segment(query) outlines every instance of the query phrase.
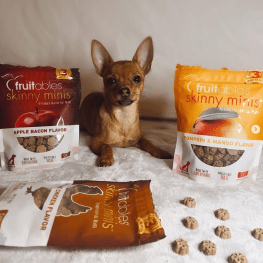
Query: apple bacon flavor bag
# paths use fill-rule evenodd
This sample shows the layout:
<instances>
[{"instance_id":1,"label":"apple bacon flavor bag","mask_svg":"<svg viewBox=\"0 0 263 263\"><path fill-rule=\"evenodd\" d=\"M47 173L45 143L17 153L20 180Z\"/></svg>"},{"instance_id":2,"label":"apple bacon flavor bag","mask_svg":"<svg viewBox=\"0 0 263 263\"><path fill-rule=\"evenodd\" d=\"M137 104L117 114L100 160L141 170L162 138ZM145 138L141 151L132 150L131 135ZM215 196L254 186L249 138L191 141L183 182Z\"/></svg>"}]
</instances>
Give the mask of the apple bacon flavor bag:
<instances>
[{"instance_id":1,"label":"apple bacon flavor bag","mask_svg":"<svg viewBox=\"0 0 263 263\"><path fill-rule=\"evenodd\" d=\"M207 182L214 182L227 185L235 185L245 183L253 183L256 179L257 172L261 153L263 136L263 114L262 110L263 84L263 71L233 71L226 69L215 70L205 69L201 67L194 67L177 65L174 84L175 104L178 120L178 134L173 165L173 170L178 173L188 176L192 179Z\"/></svg>"},{"instance_id":2,"label":"apple bacon flavor bag","mask_svg":"<svg viewBox=\"0 0 263 263\"><path fill-rule=\"evenodd\" d=\"M15 171L34 169L50 168L60 166L64 163L70 161L74 161L77 159L79 135L79 127L77 123L78 110L80 101L80 76L78 68L68 69L58 69L50 67L40 67L30 68L19 66L15 66L0 64L0 141L1 169Z\"/></svg>"}]
</instances>

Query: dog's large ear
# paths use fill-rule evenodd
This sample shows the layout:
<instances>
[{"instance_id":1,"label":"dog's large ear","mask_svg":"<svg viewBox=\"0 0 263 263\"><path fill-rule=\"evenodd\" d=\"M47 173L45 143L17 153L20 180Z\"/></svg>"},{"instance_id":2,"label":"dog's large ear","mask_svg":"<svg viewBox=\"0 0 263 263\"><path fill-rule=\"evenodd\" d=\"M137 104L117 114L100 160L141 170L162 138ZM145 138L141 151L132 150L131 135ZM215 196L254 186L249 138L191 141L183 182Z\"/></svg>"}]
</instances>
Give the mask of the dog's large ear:
<instances>
[{"instance_id":1,"label":"dog's large ear","mask_svg":"<svg viewBox=\"0 0 263 263\"><path fill-rule=\"evenodd\" d=\"M145 74L145 75L150 71L153 58L153 44L152 39L151 37L147 37L140 45L137 50L133 58L133 61L138 63L140 67L144 70Z\"/></svg>"},{"instance_id":2,"label":"dog's large ear","mask_svg":"<svg viewBox=\"0 0 263 263\"><path fill-rule=\"evenodd\" d=\"M100 42L96 40L92 40L91 51L92 60L96 70L96 73L101 76L103 75L103 71L109 64L113 62L113 60L106 49L105 48Z\"/></svg>"}]
</instances>

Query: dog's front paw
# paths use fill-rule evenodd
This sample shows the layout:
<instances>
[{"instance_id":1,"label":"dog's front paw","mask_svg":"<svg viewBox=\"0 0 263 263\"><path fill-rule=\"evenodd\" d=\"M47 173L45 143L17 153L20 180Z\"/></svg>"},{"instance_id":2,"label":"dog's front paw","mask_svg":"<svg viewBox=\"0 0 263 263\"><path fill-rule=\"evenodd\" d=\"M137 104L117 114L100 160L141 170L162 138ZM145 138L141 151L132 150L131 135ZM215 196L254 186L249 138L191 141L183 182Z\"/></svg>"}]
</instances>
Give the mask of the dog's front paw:
<instances>
[{"instance_id":1,"label":"dog's front paw","mask_svg":"<svg viewBox=\"0 0 263 263\"><path fill-rule=\"evenodd\" d=\"M113 156L101 156L99 159L99 161L98 166L102 167L106 167L110 166L114 163L114 159Z\"/></svg>"}]
</instances>

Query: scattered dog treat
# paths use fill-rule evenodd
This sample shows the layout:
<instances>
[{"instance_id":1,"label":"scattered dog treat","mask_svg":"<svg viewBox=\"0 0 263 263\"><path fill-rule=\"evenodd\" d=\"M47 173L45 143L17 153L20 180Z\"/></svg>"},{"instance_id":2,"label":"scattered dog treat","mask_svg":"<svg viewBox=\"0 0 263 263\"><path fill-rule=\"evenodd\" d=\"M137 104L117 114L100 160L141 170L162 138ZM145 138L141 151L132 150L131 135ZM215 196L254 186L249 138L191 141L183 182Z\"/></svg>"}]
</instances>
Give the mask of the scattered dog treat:
<instances>
[{"instance_id":1,"label":"scattered dog treat","mask_svg":"<svg viewBox=\"0 0 263 263\"><path fill-rule=\"evenodd\" d=\"M204 241L202 241L199 247L199 250L205 254L206 255L215 255L216 253L216 245L212 242L208 240Z\"/></svg>"},{"instance_id":2,"label":"scattered dog treat","mask_svg":"<svg viewBox=\"0 0 263 263\"><path fill-rule=\"evenodd\" d=\"M193 229L194 230L198 228L199 226L199 225L196 219L192 217L188 217L184 219L183 222L184 226L190 229Z\"/></svg>"},{"instance_id":3,"label":"scattered dog treat","mask_svg":"<svg viewBox=\"0 0 263 263\"><path fill-rule=\"evenodd\" d=\"M183 204L186 206L191 208L196 206L196 202L195 199L194 199L190 197L185 197L183 201Z\"/></svg>"},{"instance_id":4,"label":"scattered dog treat","mask_svg":"<svg viewBox=\"0 0 263 263\"><path fill-rule=\"evenodd\" d=\"M231 263L248 263L246 256L242 255L244 254L238 253L234 253L229 257L228 262Z\"/></svg>"},{"instance_id":5,"label":"scattered dog treat","mask_svg":"<svg viewBox=\"0 0 263 263\"><path fill-rule=\"evenodd\" d=\"M219 209L215 211L215 215L218 219L223 220L224 220L224 221L229 219L230 217L229 212L225 209L219 208L221 209Z\"/></svg>"},{"instance_id":6,"label":"scattered dog treat","mask_svg":"<svg viewBox=\"0 0 263 263\"><path fill-rule=\"evenodd\" d=\"M262 241L263 241L263 229L259 228L257 228L253 230L252 235L255 239Z\"/></svg>"},{"instance_id":7,"label":"scattered dog treat","mask_svg":"<svg viewBox=\"0 0 263 263\"><path fill-rule=\"evenodd\" d=\"M196 156L203 162L209 165L219 167L224 167L232 164L239 160L242 155L243 155L244 151L245 150L237 150L222 148L210 147L206 146L192 145L192 148Z\"/></svg>"},{"instance_id":8,"label":"scattered dog treat","mask_svg":"<svg viewBox=\"0 0 263 263\"><path fill-rule=\"evenodd\" d=\"M24 148L29 151L34 152L40 153L49 151L53 149L57 146L58 146L61 141L62 141L63 137L59 136L52 135L48 136L40 136L22 137L18 137L17 139L20 145ZM61 137L60 141L59 139L58 141L58 137Z\"/></svg>"},{"instance_id":9,"label":"scattered dog treat","mask_svg":"<svg viewBox=\"0 0 263 263\"><path fill-rule=\"evenodd\" d=\"M185 255L189 253L189 249L188 242L182 239L182 238L178 238L180 239L175 240L172 245L172 248L174 252L180 255Z\"/></svg>"},{"instance_id":10,"label":"scattered dog treat","mask_svg":"<svg viewBox=\"0 0 263 263\"><path fill-rule=\"evenodd\" d=\"M224 226L218 226L215 230L215 234L219 237L223 239L229 239L231 238L231 234L230 229Z\"/></svg>"}]
</instances>

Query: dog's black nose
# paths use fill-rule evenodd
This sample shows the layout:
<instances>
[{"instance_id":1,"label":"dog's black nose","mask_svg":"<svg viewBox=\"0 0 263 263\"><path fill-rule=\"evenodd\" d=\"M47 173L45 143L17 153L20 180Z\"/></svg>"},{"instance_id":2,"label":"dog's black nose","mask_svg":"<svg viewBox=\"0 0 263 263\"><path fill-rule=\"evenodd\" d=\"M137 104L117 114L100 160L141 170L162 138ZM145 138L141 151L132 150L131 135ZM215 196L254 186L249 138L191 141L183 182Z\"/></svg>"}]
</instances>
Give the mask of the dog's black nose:
<instances>
[{"instance_id":1,"label":"dog's black nose","mask_svg":"<svg viewBox=\"0 0 263 263\"><path fill-rule=\"evenodd\" d=\"M123 97L128 97L130 94L130 89L128 88L122 88L119 92L119 94Z\"/></svg>"}]
</instances>

